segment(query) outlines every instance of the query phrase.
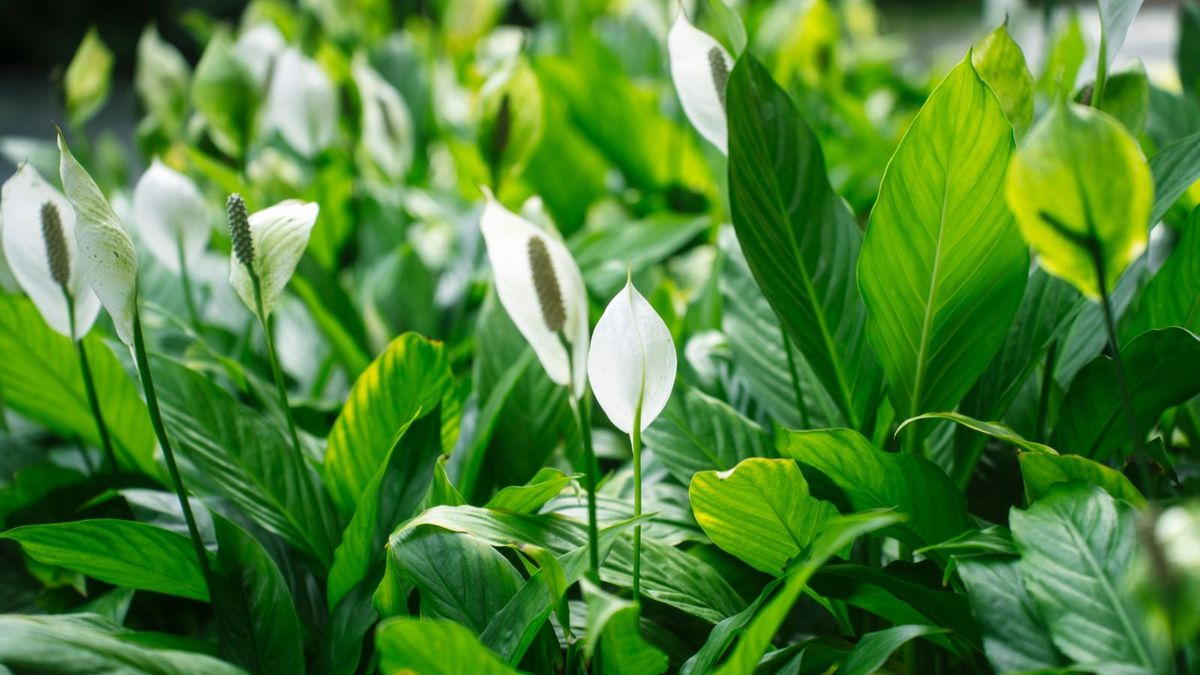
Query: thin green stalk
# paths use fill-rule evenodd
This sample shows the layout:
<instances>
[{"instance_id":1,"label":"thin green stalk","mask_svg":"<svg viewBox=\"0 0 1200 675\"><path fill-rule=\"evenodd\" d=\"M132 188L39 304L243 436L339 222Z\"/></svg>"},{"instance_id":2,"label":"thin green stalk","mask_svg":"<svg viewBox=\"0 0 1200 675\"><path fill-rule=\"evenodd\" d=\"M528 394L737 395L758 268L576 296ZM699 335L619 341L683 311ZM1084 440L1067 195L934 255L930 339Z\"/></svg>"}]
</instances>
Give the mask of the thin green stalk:
<instances>
[{"instance_id":1,"label":"thin green stalk","mask_svg":"<svg viewBox=\"0 0 1200 675\"><path fill-rule=\"evenodd\" d=\"M274 345L274 341L262 300L261 283L257 274L252 268L247 267L247 272L252 282L256 308L256 313L263 331L271 370L279 403L283 411L287 424L293 449L297 457L303 461L304 454L301 446L290 406L282 372Z\"/></svg>"},{"instance_id":2,"label":"thin green stalk","mask_svg":"<svg viewBox=\"0 0 1200 675\"><path fill-rule=\"evenodd\" d=\"M788 366L791 383L796 401L797 408L800 416L801 426L802 429L810 429L811 425L808 411L799 382L798 372L792 350L791 340L787 335L785 331L781 328L780 332Z\"/></svg>"},{"instance_id":3,"label":"thin green stalk","mask_svg":"<svg viewBox=\"0 0 1200 675\"><path fill-rule=\"evenodd\" d=\"M201 326L199 316L195 302L190 278L184 254L184 248L182 240L182 235L180 235L177 245L179 270L180 269L181 288L184 296L186 309L194 331L199 335Z\"/></svg>"},{"instance_id":4,"label":"thin green stalk","mask_svg":"<svg viewBox=\"0 0 1200 675\"><path fill-rule=\"evenodd\" d=\"M1102 32L1096 69L1096 75L1090 103L1091 107L1096 109L1100 109L1105 94L1107 74L1107 45L1106 38Z\"/></svg>"},{"instance_id":5,"label":"thin green stalk","mask_svg":"<svg viewBox=\"0 0 1200 675\"><path fill-rule=\"evenodd\" d=\"M1043 369L1043 377L1040 390L1035 430L1036 434L1035 438L1040 441L1045 440L1046 421L1048 416L1049 400L1051 392L1057 356L1058 343L1055 339L1048 348Z\"/></svg>"},{"instance_id":6,"label":"thin green stalk","mask_svg":"<svg viewBox=\"0 0 1200 675\"><path fill-rule=\"evenodd\" d=\"M630 436L631 440L634 478L634 518L642 516L642 498L641 431L642 403L640 395L639 402L636 408ZM640 522L634 527L632 599L636 602L640 599L640 562L642 527Z\"/></svg>"},{"instance_id":7,"label":"thin green stalk","mask_svg":"<svg viewBox=\"0 0 1200 675\"><path fill-rule=\"evenodd\" d=\"M600 585L600 571L596 497L596 485L599 474L599 464L595 455L591 436L590 415L590 402L586 388L582 402L575 397L574 386L573 351L570 343L560 330L558 337L568 356L568 376L567 393L570 406L582 444L586 468L585 475L585 488L587 493L589 555L589 565L594 584Z\"/></svg>"},{"instance_id":8,"label":"thin green stalk","mask_svg":"<svg viewBox=\"0 0 1200 675\"><path fill-rule=\"evenodd\" d=\"M134 351L137 368L142 385L151 422L163 454L173 486L181 508L193 547L211 599L215 599L215 584L206 549L201 538L174 455L160 412L146 350L139 312L135 308L133 317Z\"/></svg>"},{"instance_id":9,"label":"thin green stalk","mask_svg":"<svg viewBox=\"0 0 1200 675\"><path fill-rule=\"evenodd\" d=\"M66 300L71 338L75 345L80 364L81 372L90 409L97 428L98 433L109 470L114 474L119 470L119 466L107 427L103 417L95 387L92 373L83 340L77 336L74 307L74 299L65 287L61 287Z\"/></svg>"}]
</instances>

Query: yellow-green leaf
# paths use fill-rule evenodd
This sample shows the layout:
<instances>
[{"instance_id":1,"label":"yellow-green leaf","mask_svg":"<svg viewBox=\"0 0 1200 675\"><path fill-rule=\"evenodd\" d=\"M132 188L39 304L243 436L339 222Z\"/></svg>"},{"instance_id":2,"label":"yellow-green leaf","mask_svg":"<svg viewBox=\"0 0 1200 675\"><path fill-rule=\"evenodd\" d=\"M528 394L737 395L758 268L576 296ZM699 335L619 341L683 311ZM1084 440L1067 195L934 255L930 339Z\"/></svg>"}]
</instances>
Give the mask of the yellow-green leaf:
<instances>
[{"instance_id":1,"label":"yellow-green leaf","mask_svg":"<svg viewBox=\"0 0 1200 675\"><path fill-rule=\"evenodd\" d=\"M78 128L93 116L103 105L108 97L111 85L113 62L113 54L93 27L86 34L66 70L63 82L66 101L67 116L72 126Z\"/></svg>"}]
</instances>

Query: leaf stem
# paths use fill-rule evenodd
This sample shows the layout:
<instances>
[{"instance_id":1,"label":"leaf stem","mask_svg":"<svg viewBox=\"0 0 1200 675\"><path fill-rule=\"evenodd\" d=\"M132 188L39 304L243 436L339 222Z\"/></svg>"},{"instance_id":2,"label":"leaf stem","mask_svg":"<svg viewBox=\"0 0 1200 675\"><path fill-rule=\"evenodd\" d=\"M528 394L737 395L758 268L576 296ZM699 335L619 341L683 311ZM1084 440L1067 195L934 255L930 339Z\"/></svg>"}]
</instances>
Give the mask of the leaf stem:
<instances>
[{"instance_id":1,"label":"leaf stem","mask_svg":"<svg viewBox=\"0 0 1200 675\"><path fill-rule=\"evenodd\" d=\"M192 544L211 599L215 600L216 587L207 552L200 535L175 458L161 415L146 351L140 317L140 313L135 306L133 319L134 353L138 372L146 399L147 407L153 428L158 439L171 480L182 511Z\"/></svg>"},{"instance_id":2,"label":"leaf stem","mask_svg":"<svg viewBox=\"0 0 1200 675\"><path fill-rule=\"evenodd\" d=\"M75 345L78 356L83 382L91 413L95 422L108 467L113 474L118 472L119 466L107 427L103 417L95 387L94 380L82 338L78 336L76 327L74 299L65 286L60 286L66 301L71 338Z\"/></svg>"},{"instance_id":3,"label":"leaf stem","mask_svg":"<svg viewBox=\"0 0 1200 675\"><path fill-rule=\"evenodd\" d=\"M1096 74L1091 97L1090 106L1095 109L1100 109L1105 94L1107 74L1107 39L1102 30L1096 69Z\"/></svg>"}]
</instances>

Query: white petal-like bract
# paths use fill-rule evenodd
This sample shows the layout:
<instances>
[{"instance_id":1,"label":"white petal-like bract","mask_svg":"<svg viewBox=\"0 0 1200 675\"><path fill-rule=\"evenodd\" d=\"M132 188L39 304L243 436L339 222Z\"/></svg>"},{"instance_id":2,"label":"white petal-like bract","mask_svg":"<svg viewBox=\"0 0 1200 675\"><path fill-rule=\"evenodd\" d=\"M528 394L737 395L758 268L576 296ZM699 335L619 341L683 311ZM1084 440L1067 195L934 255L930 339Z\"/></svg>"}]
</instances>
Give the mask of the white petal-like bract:
<instances>
[{"instance_id":1,"label":"white petal-like bract","mask_svg":"<svg viewBox=\"0 0 1200 675\"><path fill-rule=\"evenodd\" d=\"M89 331L99 312L99 302L80 270L78 248L75 238L75 212L70 202L52 186L30 164L22 164L14 175L5 182L0 197L0 227L2 231L4 254L18 283L35 305L49 326L63 336L82 338ZM74 299L75 332L72 336L67 300L51 272L42 222L42 210L45 204L51 204L58 213L69 269L67 289Z\"/></svg>"},{"instance_id":2,"label":"white petal-like bract","mask_svg":"<svg viewBox=\"0 0 1200 675\"><path fill-rule=\"evenodd\" d=\"M336 93L333 84L322 68L295 48L287 48L276 58L267 99L263 126L268 130L278 130L286 142L297 152L307 157L315 156L332 143L336 130L338 110Z\"/></svg>"},{"instance_id":3,"label":"white petal-like bract","mask_svg":"<svg viewBox=\"0 0 1200 675\"><path fill-rule=\"evenodd\" d=\"M287 42L274 23L259 23L241 33L233 47L234 52L252 74L261 88L266 86L274 59L287 47Z\"/></svg>"},{"instance_id":4,"label":"white petal-like bract","mask_svg":"<svg viewBox=\"0 0 1200 675\"><path fill-rule=\"evenodd\" d=\"M386 176L394 180L402 179L411 165L414 151L414 138L413 123L410 112L400 92L371 67L364 53L359 52L354 58L352 65L352 74L361 99L362 117L361 151Z\"/></svg>"},{"instance_id":5,"label":"white petal-like bract","mask_svg":"<svg viewBox=\"0 0 1200 675\"><path fill-rule=\"evenodd\" d=\"M180 270L180 256L189 267L203 251L209 239L211 223L210 210L198 188L190 179L155 159L150 167L139 179L133 195L133 225L146 247L164 267L178 274Z\"/></svg>"},{"instance_id":6,"label":"white petal-like bract","mask_svg":"<svg viewBox=\"0 0 1200 675\"><path fill-rule=\"evenodd\" d=\"M532 347L551 380L558 384L571 387L573 396L582 397L586 382L588 342L588 304L585 286L578 266L564 244L557 238L508 210L489 194L481 219L481 228L495 279L495 287L501 303L516 326ZM570 358L557 333L549 328L534 279L531 245L544 252L551 266L563 317L562 334L571 347Z\"/></svg>"},{"instance_id":7,"label":"white petal-like bract","mask_svg":"<svg viewBox=\"0 0 1200 675\"><path fill-rule=\"evenodd\" d=\"M724 100L725 85L733 66L733 60L727 50L714 38L694 27L681 12L668 33L668 47L672 79L685 113L698 132L723 153L727 154L727 127Z\"/></svg>"},{"instance_id":8,"label":"white petal-like bract","mask_svg":"<svg viewBox=\"0 0 1200 675\"><path fill-rule=\"evenodd\" d=\"M121 222L92 178L73 156L60 133L58 140L60 155L60 175L65 193L75 210L75 236L78 246L80 266L85 279L111 317L119 338L128 345L133 345L133 325L136 307L138 267L135 246Z\"/></svg>"},{"instance_id":9,"label":"white petal-like bract","mask_svg":"<svg viewBox=\"0 0 1200 675\"><path fill-rule=\"evenodd\" d=\"M611 301L600 318L593 334L588 362L588 375L596 400L615 426L626 433L631 433L634 427L636 411L641 406L640 431L649 426L663 410L671 395L677 370L677 357L672 337L666 325L650 304L636 289L630 281Z\"/></svg>"},{"instance_id":10,"label":"white petal-like bract","mask_svg":"<svg viewBox=\"0 0 1200 675\"><path fill-rule=\"evenodd\" d=\"M317 203L287 200L249 215L249 224L254 253L254 268L260 280L264 314L268 315L278 302L306 248L319 211ZM231 253L231 268L229 281L251 312L257 312L251 279L245 268L237 259L235 253Z\"/></svg>"}]
</instances>

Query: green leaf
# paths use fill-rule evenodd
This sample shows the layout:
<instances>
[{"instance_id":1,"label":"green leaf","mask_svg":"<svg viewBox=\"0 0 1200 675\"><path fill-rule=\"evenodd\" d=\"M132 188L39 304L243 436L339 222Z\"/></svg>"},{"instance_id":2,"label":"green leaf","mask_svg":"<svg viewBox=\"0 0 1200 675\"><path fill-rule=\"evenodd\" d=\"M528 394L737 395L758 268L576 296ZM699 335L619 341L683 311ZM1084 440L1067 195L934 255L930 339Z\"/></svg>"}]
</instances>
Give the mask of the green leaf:
<instances>
[{"instance_id":1,"label":"green leaf","mask_svg":"<svg viewBox=\"0 0 1200 675\"><path fill-rule=\"evenodd\" d=\"M113 54L101 38L94 25L85 35L65 72L63 82L67 115L71 125L78 129L94 115L105 103L110 91L114 59Z\"/></svg>"},{"instance_id":2,"label":"green leaf","mask_svg":"<svg viewBox=\"0 0 1200 675\"><path fill-rule=\"evenodd\" d=\"M727 88L729 127L729 183L732 220L751 272L792 340L830 394L851 427L862 423L879 389L879 370L866 341L867 310L855 290L854 273L862 238L852 213L828 182L821 146L786 94L752 56L744 54L732 72Z\"/></svg>"},{"instance_id":3,"label":"green leaf","mask_svg":"<svg viewBox=\"0 0 1200 675\"><path fill-rule=\"evenodd\" d=\"M726 4L724 0L708 0L707 6L714 17L726 34L735 57L746 49L747 42L747 34L740 16L737 11Z\"/></svg>"},{"instance_id":4,"label":"green leaf","mask_svg":"<svg viewBox=\"0 0 1200 675\"><path fill-rule=\"evenodd\" d=\"M839 514L833 504L810 497L808 485L796 462L790 459L746 459L727 472L705 471L693 475L688 492L696 520L717 546L759 570L777 576L783 573L788 562L804 550L826 522Z\"/></svg>"},{"instance_id":5,"label":"green leaf","mask_svg":"<svg viewBox=\"0 0 1200 675\"><path fill-rule=\"evenodd\" d=\"M390 543L389 548L393 563L401 576L419 589L422 616L450 619L469 628L476 634L482 633L493 616L503 609L521 587L522 580L511 563L490 544L462 534L424 527L414 535Z\"/></svg>"},{"instance_id":6,"label":"green leaf","mask_svg":"<svg viewBox=\"0 0 1200 675\"><path fill-rule=\"evenodd\" d=\"M254 76L235 52L229 35L219 31L208 43L196 67L191 87L191 99L197 110L207 123L212 140L221 151L232 157L242 157L254 133L254 121L262 95Z\"/></svg>"},{"instance_id":7,"label":"green leaf","mask_svg":"<svg viewBox=\"0 0 1200 675\"><path fill-rule=\"evenodd\" d=\"M208 600L208 591L192 545L186 537L159 527L133 521L105 519L91 519L83 521L19 527L0 534L0 538L18 542L28 556L44 564L65 567L114 585L169 594L199 600Z\"/></svg>"},{"instance_id":8,"label":"green leaf","mask_svg":"<svg viewBox=\"0 0 1200 675\"><path fill-rule=\"evenodd\" d=\"M547 467L540 470L527 484L520 486L509 486L499 491L485 504L485 508L509 511L517 513L535 513L547 502L556 496L580 475L567 475L556 469Z\"/></svg>"},{"instance_id":9,"label":"green leaf","mask_svg":"<svg viewBox=\"0 0 1200 675\"><path fill-rule=\"evenodd\" d=\"M95 614L65 614L40 616L0 615L0 663L17 672L93 673L143 673L147 675L190 675L196 673L216 675L237 675L245 672L232 665L207 655L141 644L141 638L152 634L131 632Z\"/></svg>"},{"instance_id":10,"label":"green leaf","mask_svg":"<svg viewBox=\"0 0 1200 675\"><path fill-rule=\"evenodd\" d=\"M996 672L1033 671L1055 668L1068 665L1067 660L1059 653L1051 639L1046 625L1021 581L1018 568L1020 560L1015 556L987 555L955 556L958 574L964 585L974 613L982 628L984 650L990 664Z\"/></svg>"},{"instance_id":11,"label":"green leaf","mask_svg":"<svg viewBox=\"0 0 1200 675\"><path fill-rule=\"evenodd\" d=\"M165 357L152 357L152 366L163 419L175 448L195 466L188 474L188 484L225 497L259 525L277 534L327 567L331 561L339 527L336 515L314 472L299 462L281 430L255 412L237 402L206 375Z\"/></svg>"},{"instance_id":12,"label":"green leaf","mask_svg":"<svg viewBox=\"0 0 1200 675\"><path fill-rule=\"evenodd\" d=\"M927 100L898 147L884 175L878 199L870 217L858 270L859 285L869 310L868 335L884 367L893 405L899 417L908 418L929 411L952 409L969 390L999 348L1022 297L1028 269L1028 255L1000 193L1006 168L1014 147L1013 132L997 100L966 59L949 74Z\"/></svg>"},{"instance_id":13,"label":"green leaf","mask_svg":"<svg viewBox=\"0 0 1200 675\"><path fill-rule=\"evenodd\" d=\"M847 503L853 511L880 508L894 508L907 518L891 535L916 547L943 542L969 529L972 523L967 513L965 498L939 467L919 455L884 452L874 447L861 435L849 429L786 432L781 453L798 461L814 493L838 503Z\"/></svg>"},{"instance_id":14,"label":"green leaf","mask_svg":"<svg viewBox=\"0 0 1200 675\"><path fill-rule=\"evenodd\" d=\"M1149 107L1150 93L1150 85L1144 67L1140 62L1135 62L1134 66L1128 70L1113 74L1107 78L1104 97L1098 109L1114 117L1134 136L1140 135L1145 129ZM1090 85L1077 93L1073 100L1087 106L1093 93L1092 86Z\"/></svg>"},{"instance_id":15,"label":"green leaf","mask_svg":"<svg viewBox=\"0 0 1200 675\"><path fill-rule=\"evenodd\" d=\"M1179 404L1200 393L1200 379L1194 375L1200 371L1200 338L1181 328L1172 327L1143 333L1121 348L1121 355L1138 434L1143 436L1153 427L1166 409ZM1062 451L1102 460L1119 450L1124 451L1132 445L1114 361L1106 356L1099 356L1076 375L1061 405L1053 445Z\"/></svg>"},{"instance_id":16,"label":"green leaf","mask_svg":"<svg viewBox=\"0 0 1200 675\"><path fill-rule=\"evenodd\" d=\"M950 412L941 412L937 413L927 413L904 421L898 429L897 433L907 425L922 420L934 419L947 420L1019 448L1038 453L1057 454L1055 450L1043 444L1027 440L1015 431L1001 423L980 421L958 413Z\"/></svg>"},{"instance_id":17,"label":"green leaf","mask_svg":"<svg viewBox=\"0 0 1200 675\"><path fill-rule=\"evenodd\" d=\"M1004 191L1022 234L1039 256L1039 263L1049 272L1068 281L1091 298L1112 290L1123 270L1145 250L1153 192L1150 170L1134 138L1115 120L1103 112L1060 101L1038 122L1010 163ZM1097 261L1104 281L1103 290L1098 277Z\"/></svg>"},{"instance_id":18,"label":"green leaf","mask_svg":"<svg viewBox=\"0 0 1200 675\"><path fill-rule=\"evenodd\" d=\"M902 519L895 513L872 511L841 517L828 522L814 542L803 563L794 566L787 574L783 586L758 614L745 630L730 658L716 672L720 675L737 675L754 672L756 666L778 629L805 588L810 577L835 553L846 548L859 536L897 524Z\"/></svg>"},{"instance_id":19,"label":"green leaf","mask_svg":"<svg viewBox=\"0 0 1200 675\"><path fill-rule=\"evenodd\" d=\"M381 623L376 632L376 647L380 655L380 669L386 675L400 675L404 673L419 673L423 675L458 675L462 673L477 675L515 675L516 671L483 646L467 628L449 621L431 621L405 617L396 617Z\"/></svg>"},{"instance_id":20,"label":"green leaf","mask_svg":"<svg viewBox=\"0 0 1200 675\"><path fill-rule=\"evenodd\" d=\"M584 636L584 652L590 659L599 645L603 656L601 672L616 675L657 675L668 669L668 655L641 636L639 624L640 607L638 603L620 598L585 580L583 584L583 594L588 608Z\"/></svg>"},{"instance_id":21,"label":"green leaf","mask_svg":"<svg viewBox=\"0 0 1200 675\"><path fill-rule=\"evenodd\" d=\"M1157 224L1167 213L1174 204L1200 177L1200 133L1196 133L1162 147L1150 160L1150 167L1154 182L1154 200L1149 222L1151 226Z\"/></svg>"},{"instance_id":22,"label":"green leaf","mask_svg":"<svg viewBox=\"0 0 1200 675\"><path fill-rule=\"evenodd\" d=\"M925 625L904 625L864 634L836 672L842 675L869 675L878 671L895 651L911 640L926 635L948 632L948 629Z\"/></svg>"},{"instance_id":23,"label":"green leaf","mask_svg":"<svg viewBox=\"0 0 1200 675\"><path fill-rule=\"evenodd\" d=\"M79 438L93 447L100 447L99 435L87 400L76 350L70 339L56 333L45 324L35 306L27 299L0 293L0 350L7 358L0 359L0 386L5 404L13 410L66 436ZM154 438L145 406L132 379L100 335L94 332L83 340L104 419L119 460L125 467L134 468L149 476L157 476L159 471L154 461Z\"/></svg>"},{"instance_id":24,"label":"green leaf","mask_svg":"<svg viewBox=\"0 0 1200 675\"><path fill-rule=\"evenodd\" d=\"M1161 662L1142 621L1123 591L1124 578L1133 562L1137 545L1135 515L1131 508L1115 500L1098 487L1074 484L1059 487L1024 511L1013 509L1010 518L1014 538L1021 555L1019 567L1022 582L1047 625L1055 646L1082 668L1099 672L1161 672Z\"/></svg>"},{"instance_id":25,"label":"green leaf","mask_svg":"<svg viewBox=\"0 0 1200 675\"><path fill-rule=\"evenodd\" d=\"M1200 208L1196 208L1191 214L1173 251L1142 291L1131 314L1129 321L1122 332L1124 345L1148 330L1179 326L1200 336Z\"/></svg>"},{"instance_id":26,"label":"green leaf","mask_svg":"<svg viewBox=\"0 0 1200 675\"><path fill-rule=\"evenodd\" d=\"M1087 48L1077 11L1072 11L1067 22L1056 36L1045 61L1044 69L1038 81L1038 90L1050 98L1061 89L1069 93L1073 88L1087 53Z\"/></svg>"},{"instance_id":27,"label":"green leaf","mask_svg":"<svg viewBox=\"0 0 1200 675\"><path fill-rule=\"evenodd\" d=\"M433 411L452 382L446 355L441 343L430 341L413 333L407 333L395 339L358 378L329 434L324 467L326 482L334 502L345 515L352 512L368 484L395 444L399 433L416 417Z\"/></svg>"},{"instance_id":28,"label":"green leaf","mask_svg":"<svg viewBox=\"0 0 1200 675\"><path fill-rule=\"evenodd\" d=\"M1200 94L1200 6L1193 0L1186 0L1180 3L1179 38L1176 55L1176 63L1180 81L1184 91L1194 94Z\"/></svg>"},{"instance_id":29,"label":"green leaf","mask_svg":"<svg viewBox=\"0 0 1200 675\"><path fill-rule=\"evenodd\" d=\"M419 420L412 421L400 430L398 439L366 488L335 552L327 583L327 602L331 608L364 579L376 584L383 570L384 550L388 534L399 524L413 515L420 506L433 479L436 461L441 455L440 428L442 419L438 408L432 413Z\"/></svg>"},{"instance_id":30,"label":"green leaf","mask_svg":"<svg viewBox=\"0 0 1200 675\"><path fill-rule=\"evenodd\" d=\"M1101 41L1098 59L1102 60L1111 65L1124 44L1128 30L1142 4L1142 0L1098 0L1098 4L1101 27Z\"/></svg>"},{"instance_id":31,"label":"green leaf","mask_svg":"<svg viewBox=\"0 0 1200 675\"><path fill-rule=\"evenodd\" d=\"M265 675L281 672L301 673L305 671L304 646L300 622L287 583L276 564L259 543L238 526L214 513L213 522L218 544L218 551L213 573L216 585L214 605L220 627L222 656L243 666L254 673Z\"/></svg>"},{"instance_id":32,"label":"green leaf","mask_svg":"<svg viewBox=\"0 0 1200 675\"><path fill-rule=\"evenodd\" d=\"M510 663L518 664L557 604L554 592L546 580L545 570L536 570L504 607L493 616L480 636L481 643L504 658Z\"/></svg>"},{"instance_id":33,"label":"green leaf","mask_svg":"<svg viewBox=\"0 0 1200 675\"><path fill-rule=\"evenodd\" d=\"M555 515L515 514L469 506L443 507L429 509L396 530L389 539L389 550L394 551L409 538L416 536L429 526L466 534L494 546L532 545L552 551L560 558L586 545L587 539L585 523ZM677 548L664 545L652 539L644 539L642 543L641 591L643 595L710 622L716 622L740 610L743 603L725 579L711 566ZM624 532L615 542L600 575L604 582L627 588L632 586L632 537Z\"/></svg>"},{"instance_id":34,"label":"green leaf","mask_svg":"<svg viewBox=\"0 0 1200 675\"><path fill-rule=\"evenodd\" d=\"M688 659L680 669L680 675L688 675L711 672L728 647L750 624L762 605L773 595L775 591L788 577L779 577L766 584L757 598L740 612L721 621L713 628L701 649Z\"/></svg>"},{"instance_id":35,"label":"green leaf","mask_svg":"<svg viewBox=\"0 0 1200 675\"><path fill-rule=\"evenodd\" d=\"M634 275L651 266L665 260L704 233L712 224L711 219L662 213L634 221L618 220L605 227L585 229L569 240L570 249L580 267L589 290L597 297L611 298L625 285L627 270L632 269Z\"/></svg>"},{"instance_id":36,"label":"green leaf","mask_svg":"<svg viewBox=\"0 0 1200 675\"><path fill-rule=\"evenodd\" d=\"M776 456L769 434L755 423L741 416L726 403L688 386L677 386L665 409L644 433L645 443L674 478L684 485L689 484L697 472L708 470L731 470L739 461L752 457L769 457Z\"/></svg>"},{"instance_id":37,"label":"green leaf","mask_svg":"<svg viewBox=\"0 0 1200 675\"><path fill-rule=\"evenodd\" d=\"M1036 452L1018 453L1018 457L1028 502L1033 502L1048 494L1054 485L1074 481L1088 483L1102 488L1115 498L1123 500L1138 508L1146 507L1147 501L1125 475L1107 466L1077 455L1061 455Z\"/></svg>"},{"instance_id":38,"label":"green leaf","mask_svg":"<svg viewBox=\"0 0 1200 675\"><path fill-rule=\"evenodd\" d=\"M993 91L1018 137L1023 136L1032 123L1034 108L1034 82L1021 49L1011 36L1006 22L976 43L971 52L971 62L979 76Z\"/></svg>"}]
</instances>

